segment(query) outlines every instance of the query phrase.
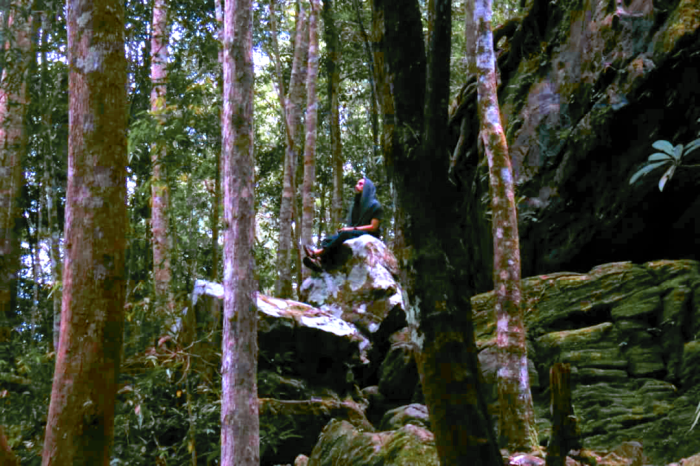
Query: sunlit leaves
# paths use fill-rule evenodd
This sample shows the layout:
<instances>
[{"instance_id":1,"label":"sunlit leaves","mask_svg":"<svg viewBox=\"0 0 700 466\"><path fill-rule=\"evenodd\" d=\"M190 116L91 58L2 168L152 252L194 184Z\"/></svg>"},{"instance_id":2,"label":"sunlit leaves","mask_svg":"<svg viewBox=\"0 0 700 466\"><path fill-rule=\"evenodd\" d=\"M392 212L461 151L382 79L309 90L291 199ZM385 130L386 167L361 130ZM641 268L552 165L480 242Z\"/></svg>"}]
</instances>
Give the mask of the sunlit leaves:
<instances>
[{"instance_id":1,"label":"sunlit leaves","mask_svg":"<svg viewBox=\"0 0 700 466\"><path fill-rule=\"evenodd\" d=\"M674 174L677 168L682 166L682 157L699 148L700 146L700 137L685 146L682 143L675 146L670 142L665 140L658 140L653 143L652 147L660 151L649 156L647 160L647 164L633 174L629 183L633 184L641 177L662 166L672 164L666 170L660 179L658 185L661 192Z\"/></svg>"}]
</instances>

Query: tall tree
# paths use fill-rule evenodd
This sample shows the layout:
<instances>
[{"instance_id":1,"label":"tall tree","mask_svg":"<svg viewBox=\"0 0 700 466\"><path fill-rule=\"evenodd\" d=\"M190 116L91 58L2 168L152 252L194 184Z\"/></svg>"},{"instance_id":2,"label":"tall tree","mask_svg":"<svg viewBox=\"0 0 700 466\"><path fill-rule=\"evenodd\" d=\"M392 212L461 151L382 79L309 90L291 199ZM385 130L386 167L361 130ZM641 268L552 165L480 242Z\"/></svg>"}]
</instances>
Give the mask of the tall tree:
<instances>
[{"instance_id":1,"label":"tall tree","mask_svg":"<svg viewBox=\"0 0 700 466\"><path fill-rule=\"evenodd\" d=\"M292 280L291 255L294 252L298 258L298 253L293 246L292 221L296 222L298 231L300 224L298 215L294 215L296 201L295 177L298 155L301 151L300 134L297 130L301 124L301 111L304 95L304 85L306 76L305 65L308 54L308 23L302 2L298 2L299 8L296 19L295 48L289 90L284 111L286 117L288 138L285 153L282 194L280 208L280 222L279 241L277 255L277 280L275 286L275 295L282 298L291 298L293 293ZM281 83L281 72L277 80Z\"/></svg>"},{"instance_id":2,"label":"tall tree","mask_svg":"<svg viewBox=\"0 0 700 466\"><path fill-rule=\"evenodd\" d=\"M375 0L375 11L384 22L382 41L387 81L392 84L392 95L382 97L392 99L394 113L385 117L393 121L392 139L387 166L406 218L405 227L406 254L403 265L407 274L408 312L421 382L435 436L441 465L496 465L502 462L484 399L471 316L469 278L466 274L469 258L464 244L459 241L466 224L462 207L465 194L458 185L448 180L449 159L445 143L451 38L451 1L435 0L431 3L432 27L427 55L423 40L423 26L417 0L394 1Z\"/></svg>"},{"instance_id":3,"label":"tall tree","mask_svg":"<svg viewBox=\"0 0 700 466\"><path fill-rule=\"evenodd\" d=\"M258 353L257 342L257 314L255 302L256 284L254 278L255 207L254 202L255 174L253 147L253 94L254 78L252 54L252 0L225 1L224 36L224 82L223 141L225 221L224 272L224 326L222 356L221 465L259 465L259 420L256 378Z\"/></svg>"},{"instance_id":4,"label":"tall tree","mask_svg":"<svg viewBox=\"0 0 700 466\"><path fill-rule=\"evenodd\" d=\"M18 272L20 268L17 220L20 215L18 200L22 179L22 160L25 152L27 136L24 121L28 105L27 82L27 72L30 61L31 42L30 37L31 17L28 17L29 2L25 0L11 1L4 15L7 29L14 40L2 44L5 62L0 79L0 342L6 337L14 300L13 296ZM13 53L7 53L12 49Z\"/></svg>"},{"instance_id":5,"label":"tall tree","mask_svg":"<svg viewBox=\"0 0 700 466\"><path fill-rule=\"evenodd\" d=\"M304 175L302 191L302 200L303 204L301 230L301 244L312 245L313 227L315 215L315 199L314 195L316 147L318 102L316 90L319 64L318 53L318 36L317 25L319 13L318 0L311 0L309 18L309 46L307 72L307 103L305 123L306 136L304 150Z\"/></svg>"},{"instance_id":6,"label":"tall tree","mask_svg":"<svg viewBox=\"0 0 700 466\"><path fill-rule=\"evenodd\" d=\"M124 3L117 0L69 0L68 5L69 117L70 124L65 238L66 243L61 331L43 452L43 465L109 465L113 436L116 392L122 348L125 295L125 257L127 224L126 197L127 146L126 141L126 62L124 52Z\"/></svg>"},{"instance_id":7,"label":"tall tree","mask_svg":"<svg viewBox=\"0 0 700 466\"><path fill-rule=\"evenodd\" d=\"M510 451L529 451L538 446L527 361L526 334L521 304L520 267L520 253L513 173L504 131L501 122L497 93L497 84L491 24L492 10L491 0L476 0L474 7L474 22L476 26L476 59L479 117L481 124L480 136L483 141L489 167L494 257L494 268L493 277L496 296L495 313L497 321L498 371L497 376L500 411L499 420L500 444Z\"/></svg>"},{"instance_id":8,"label":"tall tree","mask_svg":"<svg viewBox=\"0 0 700 466\"><path fill-rule=\"evenodd\" d=\"M169 190L165 163L167 152L165 141L161 139L151 149L152 174L151 183L151 198L152 216L151 220L153 249L153 264L154 282L157 300L160 305L166 304L170 310L173 306L170 286L171 278L169 224L168 216L169 202ZM168 37L167 5L166 0L154 0L152 17L151 50L151 78L152 88L150 97L151 111L160 125L166 124L165 118L167 83Z\"/></svg>"},{"instance_id":9,"label":"tall tree","mask_svg":"<svg viewBox=\"0 0 700 466\"><path fill-rule=\"evenodd\" d=\"M326 62L329 101L330 107L330 121L331 155L333 175L333 184L330 221L329 233L333 233L335 229L339 227L342 221L343 209L343 168L344 162L342 152L342 145L340 127L339 100L340 82L340 46L334 17L335 13L332 0L323 0L324 39L328 50L328 58ZM374 92L371 97L374 98Z\"/></svg>"}]
</instances>

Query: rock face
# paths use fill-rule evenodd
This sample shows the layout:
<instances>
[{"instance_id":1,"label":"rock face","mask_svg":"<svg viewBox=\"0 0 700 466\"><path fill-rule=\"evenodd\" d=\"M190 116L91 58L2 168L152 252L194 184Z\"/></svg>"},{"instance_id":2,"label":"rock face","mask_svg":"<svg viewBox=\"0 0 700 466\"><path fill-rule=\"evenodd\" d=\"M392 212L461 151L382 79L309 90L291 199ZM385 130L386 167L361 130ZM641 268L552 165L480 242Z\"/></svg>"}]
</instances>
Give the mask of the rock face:
<instances>
[{"instance_id":1,"label":"rock face","mask_svg":"<svg viewBox=\"0 0 700 466\"><path fill-rule=\"evenodd\" d=\"M549 402L547 388L550 368L554 362L571 363L574 410L578 418L586 449L609 451L624 441L637 441L643 445L645 455L655 464L664 464L700 452L700 437L697 432L687 433L700 397L699 375L700 350L700 263L693 261L656 261L637 266L629 262L602 265L585 274L559 273L529 278L522 282L530 358L539 376L539 384L532 384L541 441L549 436ZM494 347L495 323L492 312L494 296L492 292L472 298L480 360L489 360L489 352Z\"/></svg>"},{"instance_id":2,"label":"rock face","mask_svg":"<svg viewBox=\"0 0 700 466\"><path fill-rule=\"evenodd\" d=\"M664 170L658 168L630 186L629 179L655 150L651 145L660 138L685 145L698 137L700 110L700 3L695 0L653 0L554 2L547 0L529 0L525 13L511 34L504 36L498 58L501 81L498 98L517 184L523 277L566 270L584 272L599 264L625 260L641 263L658 259L700 259L700 250L692 246L700 229L700 180L695 169L678 169L661 194L657 184ZM466 200L473 215L470 224L473 246L475 284L478 291L491 290L491 228L482 195L487 202L488 184L484 162L477 169L477 145L478 127L475 90L467 85L451 116L451 129L456 146L463 117L467 118L466 133L468 143L454 170L467 187L475 181L476 192ZM698 164L700 151L693 152L685 163Z\"/></svg>"}]
</instances>

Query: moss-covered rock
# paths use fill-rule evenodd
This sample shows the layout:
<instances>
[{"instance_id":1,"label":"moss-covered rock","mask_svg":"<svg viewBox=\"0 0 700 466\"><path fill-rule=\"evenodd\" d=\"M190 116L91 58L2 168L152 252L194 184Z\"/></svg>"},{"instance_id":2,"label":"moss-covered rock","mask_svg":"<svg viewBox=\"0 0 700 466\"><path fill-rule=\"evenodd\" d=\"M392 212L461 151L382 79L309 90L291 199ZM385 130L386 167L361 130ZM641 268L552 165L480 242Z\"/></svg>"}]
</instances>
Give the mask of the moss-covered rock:
<instances>
[{"instance_id":1,"label":"moss-covered rock","mask_svg":"<svg viewBox=\"0 0 700 466\"><path fill-rule=\"evenodd\" d=\"M364 432L345 421L333 420L324 429L309 459L308 466L402 466L406 465L419 466L435 466L439 465L433 434L424 428L408 424L395 431L381 432Z\"/></svg>"},{"instance_id":2,"label":"moss-covered rock","mask_svg":"<svg viewBox=\"0 0 700 466\"><path fill-rule=\"evenodd\" d=\"M309 400L290 400L260 399L260 414L261 436L261 444L270 445L261 455L261 463L266 464L284 464L291 463L298 454L310 454L324 426L332 419L346 420L349 425L355 426L364 431L374 431L373 427L364 416L362 406L349 400L341 401L336 399L322 398Z\"/></svg>"}]
</instances>

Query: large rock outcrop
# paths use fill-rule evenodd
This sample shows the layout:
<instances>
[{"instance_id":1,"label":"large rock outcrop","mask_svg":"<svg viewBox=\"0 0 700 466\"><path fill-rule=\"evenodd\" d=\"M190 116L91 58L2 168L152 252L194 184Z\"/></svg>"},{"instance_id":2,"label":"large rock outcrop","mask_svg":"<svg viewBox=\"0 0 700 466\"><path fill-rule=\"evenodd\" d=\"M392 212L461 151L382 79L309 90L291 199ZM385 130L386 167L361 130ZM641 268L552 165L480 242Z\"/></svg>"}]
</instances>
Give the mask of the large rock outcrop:
<instances>
[{"instance_id":1,"label":"large rock outcrop","mask_svg":"<svg viewBox=\"0 0 700 466\"><path fill-rule=\"evenodd\" d=\"M700 263L687 261L657 261L638 265L628 262L601 265L586 273L557 273L523 279L523 302L528 330L529 357L540 382L532 384L541 441L549 436L549 369L555 361L569 363L572 367L574 409L580 424L585 448L608 452L624 441L639 441L652 464L665 464L700 451L700 435L698 431L688 432L695 409L700 399ZM477 342L487 381L495 382L495 367L489 363L495 342L494 295L490 292L473 297ZM492 396L491 409L496 412L497 400Z\"/></svg>"},{"instance_id":2,"label":"large rock outcrop","mask_svg":"<svg viewBox=\"0 0 700 466\"><path fill-rule=\"evenodd\" d=\"M629 260L638 263L659 259L700 259L700 252L696 247L696 232L700 230L700 180L695 169L678 169L661 194L657 186L663 170L657 169L630 186L629 179L655 150L651 144L660 139L686 144L699 136L700 126L700 3L695 0L564 1L528 0L525 15L503 30L498 61L501 79L499 99L517 185L523 277L566 270L584 272L599 264ZM455 166L455 175L468 189L467 209L473 214L465 243L473 246L473 271L477 291L491 290L492 247L488 208L488 180L485 162L476 158L478 129L475 86L465 86L459 102L455 102L451 118L451 131L456 145L463 117L467 143ZM698 164L700 151L693 152L685 163Z\"/></svg>"}]
</instances>

